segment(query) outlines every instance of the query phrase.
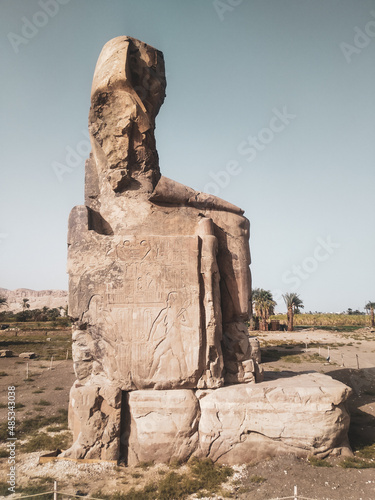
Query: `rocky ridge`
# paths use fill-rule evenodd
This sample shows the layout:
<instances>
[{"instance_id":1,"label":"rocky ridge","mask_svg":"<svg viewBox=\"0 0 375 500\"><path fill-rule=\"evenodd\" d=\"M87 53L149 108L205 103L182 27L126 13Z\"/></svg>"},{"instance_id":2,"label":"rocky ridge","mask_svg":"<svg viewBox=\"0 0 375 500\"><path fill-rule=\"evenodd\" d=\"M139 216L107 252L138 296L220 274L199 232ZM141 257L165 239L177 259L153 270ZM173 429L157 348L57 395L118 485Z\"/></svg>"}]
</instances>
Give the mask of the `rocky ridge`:
<instances>
[{"instance_id":1,"label":"rocky ridge","mask_svg":"<svg viewBox=\"0 0 375 500\"><path fill-rule=\"evenodd\" d=\"M0 288L0 296L7 298L7 305L2 307L2 310L8 310L16 313L22 311L23 307L23 299L29 299L30 309L41 309L44 307L53 308L66 307L68 300L68 292L64 290L35 290L24 288L20 288L13 290L9 290L4 288Z\"/></svg>"}]
</instances>

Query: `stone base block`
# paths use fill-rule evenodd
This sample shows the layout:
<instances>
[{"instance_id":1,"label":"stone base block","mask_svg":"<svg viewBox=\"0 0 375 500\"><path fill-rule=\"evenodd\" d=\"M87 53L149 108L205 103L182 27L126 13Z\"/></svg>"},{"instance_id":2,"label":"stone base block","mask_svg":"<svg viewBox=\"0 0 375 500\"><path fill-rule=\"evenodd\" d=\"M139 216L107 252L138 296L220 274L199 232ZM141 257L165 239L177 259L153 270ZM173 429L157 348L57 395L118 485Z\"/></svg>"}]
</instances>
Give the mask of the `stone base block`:
<instances>
[{"instance_id":1,"label":"stone base block","mask_svg":"<svg viewBox=\"0 0 375 500\"><path fill-rule=\"evenodd\" d=\"M96 385L81 386L77 383L71 390L70 426L73 430L75 443L63 456L75 458L92 458L106 460L124 460L129 466L146 461L167 463L174 459L184 461L193 455L202 458L209 458L216 462L231 464L241 464L289 453L303 457L314 455L321 457L331 454L352 454L347 439L349 416L345 407L345 402L350 393L350 388L326 375L315 373L308 373L255 384L238 384L210 390L142 390L126 393L107 385L100 387Z\"/></svg>"},{"instance_id":2,"label":"stone base block","mask_svg":"<svg viewBox=\"0 0 375 500\"><path fill-rule=\"evenodd\" d=\"M78 459L119 460L120 442L121 404L121 392L119 389L105 385L100 387L95 385L82 386L76 382L73 386L70 393L69 425L73 432L74 443L72 447L64 452L61 456Z\"/></svg>"},{"instance_id":3,"label":"stone base block","mask_svg":"<svg viewBox=\"0 0 375 500\"><path fill-rule=\"evenodd\" d=\"M184 461L188 459L196 449L198 444L198 425L200 413L198 401L192 390L165 390L159 391L144 390L128 393L128 401L131 418L130 432L128 450L128 464L132 465L144 461L151 461L167 463L174 459Z\"/></svg>"},{"instance_id":4,"label":"stone base block","mask_svg":"<svg viewBox=\"0 0 375 500\"><path fill-rule=\"evenodd\" d=\"M328 376L317 373L309 373L256 384L245 384L225 387L212 391L198 391L197 396L200 401L201 416L199 426L199 445L196 455L200 457L209 457L214 461L230 464L248 463L254 460L291 453L301 456L315 455L324 456L332 453L351 452L347 442L347 433L349 425L349 416L343 404L351 391L348 387Z\"/></svg>"}]
</instances>

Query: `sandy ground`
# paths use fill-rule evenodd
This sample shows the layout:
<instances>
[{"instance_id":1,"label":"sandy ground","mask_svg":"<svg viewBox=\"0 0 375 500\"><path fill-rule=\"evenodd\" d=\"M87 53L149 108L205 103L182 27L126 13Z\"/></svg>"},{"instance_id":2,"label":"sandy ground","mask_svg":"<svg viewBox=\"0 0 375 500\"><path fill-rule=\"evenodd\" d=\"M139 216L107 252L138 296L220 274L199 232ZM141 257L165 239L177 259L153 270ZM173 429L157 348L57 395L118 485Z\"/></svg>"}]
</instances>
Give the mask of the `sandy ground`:
<instances>
[{"instance_id":1,"label":"sandy ground","mask_svg":"<svg viewBox=\"0 0 375 500\"><path fill-rule=\"evenodd\" d=\"M265 379L282 377L289 371L300 372L313 370L326 373L352 387L353 392L349 402L354 431L370 443L375 442L375 333L366 328L350 334L317 330L306 330L302 332L253 332L261 341ZM375 469L344 469L338 465L340 459L330 459L331 468L315 467L306 461L289 456L238 467L228 487L226 498L251 499L268 499L292 496L294 485L298 486L298 494L310 499L345 500L375 500ZM71 462L61 461L38 465L40 452L25 454L17 452L17 486L39 483L40 477L58 481L59 488L72 494L79 492L91 495L99 490L109 493L120 490L126 491L132 486L141 487L150 482L157 482L169 469L163 465L156 465L146 469L117 467L109 464L78 464ZM74 377L71 360L56 362L51 371L49 362L35 360L23 361L18 358L2 358L0 362L0 370L4 375L0 377L1 403L6 403L6 390L9 385L16 385L17 401L25 405L17 410L18 422L40 415L53 416L62 408L67 408L69 393ZM7 458L0 458L0 480L5 481L8 469ZM0 418L3 423L6 416L6 408L0 408ZM29 365L29 380L25 382L27 362ZM312 356L320 353L321 357L317 363ZM46 406L38 405L41 399L49 402ZM330 355L330 363L325 359Z\"/></svg>"}]
</instances>

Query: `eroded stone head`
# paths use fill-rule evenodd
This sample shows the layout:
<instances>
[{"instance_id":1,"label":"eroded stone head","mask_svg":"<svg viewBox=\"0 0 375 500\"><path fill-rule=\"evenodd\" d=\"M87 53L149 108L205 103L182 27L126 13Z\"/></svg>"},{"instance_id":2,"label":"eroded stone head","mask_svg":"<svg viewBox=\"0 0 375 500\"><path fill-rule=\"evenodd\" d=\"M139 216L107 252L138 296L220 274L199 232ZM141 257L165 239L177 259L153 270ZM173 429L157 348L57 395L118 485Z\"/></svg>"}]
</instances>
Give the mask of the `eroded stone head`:
<instances>
[{"instance_id":1,"label":"eroded stone head","mask_svg":"<svg viewBox=\"0 0 375 500\"><path fill-rule=\"evenodd\" d=\"M104 47L99 57L95 70L91 94L91 106L89 118L89 128L93 149L93 160L96 168L97 190L100 194L106 191L106 182L117 193L129 190L140 190L151 193L160 178L160 174L154 134L155 118L165 98L166 80L163 53L137 39L122 36L111 40Z\"/></svg>"}]
</instances>

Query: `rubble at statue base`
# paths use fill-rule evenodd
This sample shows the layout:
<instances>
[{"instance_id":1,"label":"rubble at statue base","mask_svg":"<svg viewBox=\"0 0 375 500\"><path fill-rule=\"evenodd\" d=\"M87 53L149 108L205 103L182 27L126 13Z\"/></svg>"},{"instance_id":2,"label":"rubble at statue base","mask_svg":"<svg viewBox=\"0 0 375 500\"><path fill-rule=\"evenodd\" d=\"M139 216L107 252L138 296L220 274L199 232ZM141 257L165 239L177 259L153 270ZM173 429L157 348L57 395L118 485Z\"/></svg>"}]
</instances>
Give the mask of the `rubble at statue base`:
<instances>
[{"instance_id":1,"label":"rubble at statue base","mask_svg":"<svg viewBox=\"0 0 375 500\"><path fill-rule=\"evenodd\" d=\"M118 37L105 44L96 66L92 88L89 124L92 152L86 163L85 206L75 207L70 215L68 241L69 311L75 322L73 337L73 359L77 379L70 393L69 423L74 435L74 445L61 456L80 459L121 460L130 465L143 461L167 462L197 456L232 464L284 453L325 455L346 450L349 419L344 404L350 389L326 376L314 373L263 383L258 340L248 337L247 326L251 293L249 238L249 223L239 208L219 198L198 192L160 175L154 135L155 118L164 99L166 83L162 53L140 41L127 37Z\"/></svg>"}]
</instances>

